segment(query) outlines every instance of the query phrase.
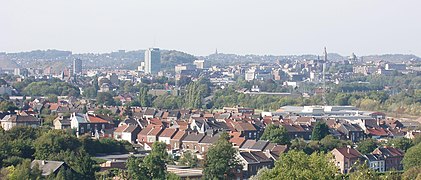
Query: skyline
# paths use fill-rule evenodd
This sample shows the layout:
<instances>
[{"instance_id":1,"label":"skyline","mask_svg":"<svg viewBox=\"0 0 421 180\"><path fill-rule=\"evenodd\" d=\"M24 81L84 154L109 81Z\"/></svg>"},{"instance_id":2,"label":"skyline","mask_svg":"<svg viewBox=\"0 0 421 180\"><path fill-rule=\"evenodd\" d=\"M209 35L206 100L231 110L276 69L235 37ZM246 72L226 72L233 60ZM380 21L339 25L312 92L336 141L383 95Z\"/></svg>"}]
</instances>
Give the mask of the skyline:
<instances>
[{"instance_id":1,"label":"skyline","mask_svg":"<svg viewBox=\"0 0 421 180\"><path fill-rule=\"evenodd\" d=\"M120 49L129 50L146 49L150 47L158 47L162 49L174 49L198 56L213 54L217 48L220 53L270 55L322 54L324 46L328 47L328 52L337 53L346 56L354 53L359 56L379 54L413 54L421 57L421 50L416 46L421 39L418 33L421 29L421 24L416 23L421 14L417 9L421 2L410 0L402 2L376 0L368 1L357 0L352 2L348 1L320 0L316 2L303 0L298 2L279 2L271 0L261 2L233 0L228 2L207 0L198 2L192 0L170 1L134 1L130 0L115 2L94 0L87 2L81 0L69 2L62 0L45 0L34 2L28 0L0 2L0 26L5 28L0 29L0 38L4 43L0 43L0 52L19 52L52 49L68 50L77 53L100 53L116 51Z\"/></svg>"}]
</instances>

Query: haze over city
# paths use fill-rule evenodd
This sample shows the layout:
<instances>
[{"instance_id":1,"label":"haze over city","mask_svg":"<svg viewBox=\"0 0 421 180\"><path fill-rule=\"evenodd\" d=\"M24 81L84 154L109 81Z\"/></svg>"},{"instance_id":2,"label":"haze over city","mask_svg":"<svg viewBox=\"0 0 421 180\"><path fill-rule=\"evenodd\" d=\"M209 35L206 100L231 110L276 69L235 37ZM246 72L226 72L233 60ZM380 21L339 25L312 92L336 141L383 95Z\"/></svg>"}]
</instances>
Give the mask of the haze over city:
<instances>
[{"instance_id":1,"label":"haze over city","mask_svg":"<svg viewBox=\"0 0 421 180\"><path fill-rule=\"evenodd\" d=\"M321 0L280 1L270 0L259 1L241 0L224 1L220 0L207 0L201 1L189 0L167 1L162 0L144 1L126 0L122 1L84 0L69 1L61 0L20 0L16 1L1 1L0 6L0 52L17 52L41 49L52 49L69 50L75 53L98 52L109 52L121 49L130 50L144 49L155 46L164 49L175 49L196 55L206 55L214 53L217 48L221 53L290 55L295 54L320 54L322 47L327 46L331 52L348 55L354 52L358 55L383 54L396 53L421 55L421 51L419 47L421 26L419 22L421 2L416 0L397 1L387 0L355 0L351 1Z\"/></svg>"}]
</instances>

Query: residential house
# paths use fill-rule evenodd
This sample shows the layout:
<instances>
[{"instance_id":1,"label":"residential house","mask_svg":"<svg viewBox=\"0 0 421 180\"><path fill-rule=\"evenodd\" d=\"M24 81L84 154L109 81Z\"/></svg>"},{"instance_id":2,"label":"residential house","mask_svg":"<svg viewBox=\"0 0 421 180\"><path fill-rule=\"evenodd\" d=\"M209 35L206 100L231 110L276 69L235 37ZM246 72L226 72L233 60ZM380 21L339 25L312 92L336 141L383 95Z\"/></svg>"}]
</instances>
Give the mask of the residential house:
<instances>
[{"instance_id":1,"label":"residential house","mask_svg":"<svg viewBox=\"0 0 421 180\"><path fill-rule=\"evenodd\" d=\"M233 126L237 132L240 132L242 137L244 137L246 139L255 139L255 140L260 138L260 133L259 135L258 131L254 125L250 123L241 121L239 122L233 122Z\"/></svg>"},{"instance_id":2,"label":"residential house","mask_svg":"<svg viewBox=\"0 0 421 180\"><path fill-rule=\"evenodd\" d=\"M200 140L198 144L200 148L199 148L198 152L202 154L208 151L208 150L213 144L217 142L218 139L220 134L208 133L210 134L207 134Z\"/></svg>"},{"instance_id":3,"label":"residential house","mask_svg":"<svg viewBox=\"0 0 421 180\"><path fill-rule=\"evenodd\" d=\"M138 125L134 124L129 124L127 125L122 125L117 128L114 132L114 139L119 140L124 140L132 143L136 142L137 136L141 129Z\"/></svg>"},{"instance_id":4,"label":"residential house","mask_svg":"<svg viewBox=\"0 0 421 180\"><path fill-rule=\"evenodd\" d=\"M187 135L186 131L182 130L179 130L170 140L171 149L176 150L181 149L182 147L182 141L185 137Z\"/></svg>"},{"instance_id":5,"label":"residential house","mask_svg":"<svg viewBox=\"0 0 421 180\"><path fill-rule=\"evenodd\" d=\"M336 148L331 151L334 157L334 161L335 165L339 168L341 173L346 174L347 174L353 171L353 168L356 163L361 163L365 161L365 159L361 153L357 150L350 147L343 147L341 148Z\"/></svg>"},{"instance_id":6,"label":"residential house","mask_svg":"<svg viewBox=\"0 0 421 180\"><path fill-rule=\"evenodd\" d=\"M145 110L143 114L143 118L147 119L151 118L155 118L154 117L156 113L156 110L154 109L149 108Z\"/></svg>"},{"instance_id":7,"label":"residential house","mask_svg":"<svg viewBox=\"0 0 421 180\"><path fill-rule=\"evenodd\" d=\"M33 116L25 116L13 114L10 114L5 116L0 120L2 128L7 131L16 126L26 126L35 128L40 126L41 123L39 119Z\"/></svg>"},{"instance_id":8,"label":"residential house","mask_svg":"<svg viewBox=\"0 0 421 180\"><path fill-rule=\"evenodd\" d=\"M240 162L243 166L243 170L244 176L243 178L247 179L251 176L256 175L259 170L264 167L271 168L274 166L274 161L270 158L266 156L263 152L259 151L251 151L249 152L240 152L238 157L239 157Z\"/></svg>"},{"instance_id":9,"label":"residential house","mask_svg":"<svg viewBox=\"0 0 421 180\"><path fill-rule=\"evenodd\" d=\"M357 142L363 139L364 139L364 132L362 128L356 124L342 123L338 128L337 130L341 133L344 134L345 137L353 142Z\"/></svg>"},{"instance_id":10,"label":"residential house","mask_svg":"<svg viewBox=\"0 0 421 180\"><path fill-rule=\"evenodd\" d=\"M71 120L68 118L61 116L59 116L53 121L54 129L70 129L71 127Z\"/></svg>"},{"instance_id":11,"label":"residential house","mask_svg":"<svg viewBox=\"0 0 421 180\"><path fill-rule=\"evenodd\" d=\"M169 145L171 144L171 140L175 135L178 131L178 129L171 128L168 128L164 129L160 135L159 134L158 141L163 142Z\"/></svg>"},{"instance_id":12,"label":"residential house","mask_svg":"<svg viewBox=\"0 0 421 180\"><path fill-rule=\"evenodd\" d=\"M71 124L71 128L76 130L76 134L78 135L89 134L98 138L101 136L102 137L112 137L112 133L114 128L114 123L112 119L107 116L92 114L85 114L73 113L70 118Z\"/></svg>"},{"instance_id":13,"label":"residential house","mask_svg":"<svg viewBox=\"0 0 421 180\"><path fill-rule=\"evenodd\" d=\"M366 158L369 168L375 170L377 172L381 172L381 173L385 172L385 160L383 156L378 154L367 154L363 156Z\"/></svg>"},{"instance_id":14,"label":"residential house","mask_svg":"<svg viewBox=\"0 0 421 180\"><path fill-rule=\"evenodd\" d=\"M382 155L385 161L385 171L398 170L398 171L403 170L403 166L402 162L401 162L404 156L404 152L401 150L396 148L385 146L384 147L380 147L376 149L371 153L374 154Z\"/></svg>"},{"instance_id":15,"label":"residential house","mask_svg":"<svg viewBox=\"0 0 421 180\"><path fill-rule=\"evenodd\" d=\"M286 128L288 135L290 139L301 138L305 140L309 140L311 139L312 131L312 127L308 125L306 125L300 124L302 125L294 124L282 124L280 125Z\"/></svg>"},{"instance_id":16,"label":"residential house","mask_svg":"<svg viewBox=\"0 0 421 180\"><path fill-rule=\"evenodd\" d=\"M203 133L196 133L190 132L192 133L187 134L185 138L182 141L182 146L184 150L191 150L193 152L198 152L199 150L199 142L204 138L205 134Z\"/></svg>"}]
</instances>

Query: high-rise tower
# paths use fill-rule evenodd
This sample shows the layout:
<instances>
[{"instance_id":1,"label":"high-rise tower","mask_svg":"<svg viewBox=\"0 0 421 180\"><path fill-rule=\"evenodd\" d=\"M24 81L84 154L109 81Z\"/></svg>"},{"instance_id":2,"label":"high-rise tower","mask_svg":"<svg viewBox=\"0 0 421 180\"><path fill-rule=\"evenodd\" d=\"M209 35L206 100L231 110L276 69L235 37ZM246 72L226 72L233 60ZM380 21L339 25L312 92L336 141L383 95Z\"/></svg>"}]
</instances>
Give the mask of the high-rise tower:
<instances>
[{"instance_id":1,"label":"high-rise tower","mask_svg":"<svg viewBox=\"0 0 421 180\"><path fill-rule=\"evenodd\" d=\"M160 64L161 59L160 52L159 48L150 48L145 51L145 60L144 58L145 72L147 74L158 74L158 73L160 70L161 65Z\"/></svg>"},{"instance_id":2,"label":"high-rise tower","mask_svg":"<svg viewBox=\"0 0 421 180\"><path fill-rule=\"evenodd\" d=\"M75 60L74 58L73 65L73 73L74 75L78 75L82 74L82 60L78 58L76 58Z\"/></svg>"}]
</instances>

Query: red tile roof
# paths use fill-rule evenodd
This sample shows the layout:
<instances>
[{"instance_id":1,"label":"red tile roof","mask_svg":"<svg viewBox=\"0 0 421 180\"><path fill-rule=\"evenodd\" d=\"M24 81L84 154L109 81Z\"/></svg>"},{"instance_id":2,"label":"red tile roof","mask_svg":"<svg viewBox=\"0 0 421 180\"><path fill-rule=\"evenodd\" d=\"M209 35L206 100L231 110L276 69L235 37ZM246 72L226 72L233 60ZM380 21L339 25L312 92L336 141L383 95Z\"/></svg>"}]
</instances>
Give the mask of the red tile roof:
<instances>
[{"instance_id":1,"label":"red tile roof","mask_svg":"<svg viewBox=\"0 0 421 180\"><path fill-rule=\"evenodd\" d=\"M108 121L101 118L100 117L89 114L88 113L89 122L92 123L108 123Z\"/></svg>"},{"instance_id":2,"label":"red tile roof","mask_svg":"<svg viewBox=\"0 0 421 180\"><path fill-rule=\"evenodd\" d=\"M357 158L362 157L362 154L357 150L352 148L344 147L342 148L336 148L336 150L338 150L340 154L342 154L344 157L349 158Z\"/></svg>"},{"instance_id":3,"label":"red tile roof","mask_svg":"<svg viewBox=\"0 0 421 180\"><path fill-rule=\"evenodd\" d=\"M160 137L167 137L171 138L177 131L177 129L171 128L167 128L166 130L165 128L159 136Z\"/></svg>"},{"instance_id":4,"label":"red tile roof","mask_svg":"<svg viewBox=\"0 0 421 180\"><path fill-rule=\"evenodd\" d=\"M113 132L119 132L120 133L124 131L128 126L129 125L123 125L118 127L117 127L115 131Z\"/></svg>"}]
</instances>

